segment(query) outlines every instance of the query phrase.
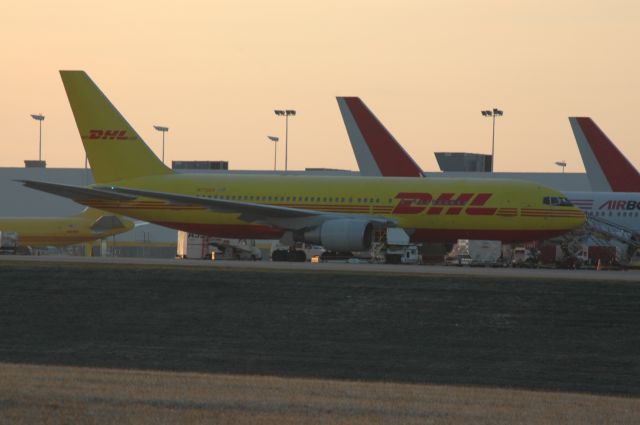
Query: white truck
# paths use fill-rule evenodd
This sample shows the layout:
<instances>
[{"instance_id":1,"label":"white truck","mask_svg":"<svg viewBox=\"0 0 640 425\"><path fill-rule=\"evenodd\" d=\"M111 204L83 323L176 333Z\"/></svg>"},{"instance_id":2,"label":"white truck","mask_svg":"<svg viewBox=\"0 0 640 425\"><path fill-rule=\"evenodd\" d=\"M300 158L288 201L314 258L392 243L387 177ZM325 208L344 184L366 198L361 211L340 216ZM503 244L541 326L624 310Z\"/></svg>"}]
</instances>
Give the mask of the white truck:
<instances>
[{"instance_id":1,"label":"white truck","mask_svg":"<svg viewBox=\"0 0 640 425\"><path fill-rule=\"evenodd\" d=\"M418 264L421 262L421 258L418 245L411 243L409 235L401 228L388 228L386 232L386 242L383 250L384 254L384 262L394 264Z\"/></svg>"},{"instance_id":2,"label":"white truck","mask_svg":"<svg viewBox=\"0 0 640 425\"><path fill-rule=\"evenodd\" d=\"M257 261L262 259L262 251L255 246L255 240L237 239L211 238L209 243L213 248L211 255L211 259L228 260L246 260Z\"/></svg>"},{"instance_id":3,"label":"white truck","mask_svg":"<svg viewBox=\"0 0 640 425\"><path fill-rule=\"evenodd\" d=\"M255 246L255 241L251 240L218 238L178 231L178 243L177 258L202 259L249 260L262 260L262 251Z\"/></svg>"},{"instance_id":4,"label":"white truck","mask_svg":"<svg viewBox=\"0 0 640 425\"><path fill-rule=\"evenodd\" d=\"M290 246L283 244L276 240L271 246L271 261L303 262L308 261L319 261L319 259L326 251L322 246L300 243L296 243L292 246Z\"/></svg>"},{"instance_id":5,"label":"white truck","mask_svg":"<svg viewBox=\"0 0 640 425\"><path fill-rule=\"evenodd\" d=\"M512 249L510 265L513 267L523 267L527 268L536 266L538 261L536 253L536 250L531 249L521 246L517 246Z\"/></svg>"},{"instance_id":6,"label":"white truck","mask_svg":"<svg viewBox=\"0 0 640 425\"><path fill-rule=\"evenodd\" d=\"M15 254L17 250L18 246L18 234L15 232L4 231L0 231L0 254Z\"/></svg>"},{"instance_id":7,"label":"white truck","mask_svg":"<svg viewBox=\"0 0 640 425\"><path fill-rule=\"evenodd\" d=\"M472 266L493 266L501 264L502 249L502 245L500 241L486 240L477 240L459 239L450 252L445 258L445 264L451 265Z\"/></svg>"}]
</instances>

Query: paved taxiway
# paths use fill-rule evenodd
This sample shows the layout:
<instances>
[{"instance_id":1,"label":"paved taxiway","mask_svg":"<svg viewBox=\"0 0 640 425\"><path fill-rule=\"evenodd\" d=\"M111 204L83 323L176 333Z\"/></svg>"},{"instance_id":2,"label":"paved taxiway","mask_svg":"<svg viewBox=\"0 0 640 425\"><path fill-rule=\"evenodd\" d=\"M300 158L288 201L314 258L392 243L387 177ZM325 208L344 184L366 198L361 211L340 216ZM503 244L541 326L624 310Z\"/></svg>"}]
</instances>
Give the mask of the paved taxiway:
<instances>
[{"instance_id":1,"label":"paved taxiway","mask_svg":"<svg viewBox=\"0 0 640 425\"><path fill-rule=\"evenodd\" d=\"M220 260L216 261L140 258L104 257L42 256L20 256L6 255L0 257L0 262L17 262L105 264L140 265L148 266L173 267L199 267L215 269L293 271L342 272L398 274L435 276L439 275L448 276L481 277L526 278L552 279L557 280L602 281L611 281L640 282L640 270L612 271L544 269L499 268L409 265L399 265L356 263L303 263L260 261L230 261Z\"/></svg>"}]
</instances>

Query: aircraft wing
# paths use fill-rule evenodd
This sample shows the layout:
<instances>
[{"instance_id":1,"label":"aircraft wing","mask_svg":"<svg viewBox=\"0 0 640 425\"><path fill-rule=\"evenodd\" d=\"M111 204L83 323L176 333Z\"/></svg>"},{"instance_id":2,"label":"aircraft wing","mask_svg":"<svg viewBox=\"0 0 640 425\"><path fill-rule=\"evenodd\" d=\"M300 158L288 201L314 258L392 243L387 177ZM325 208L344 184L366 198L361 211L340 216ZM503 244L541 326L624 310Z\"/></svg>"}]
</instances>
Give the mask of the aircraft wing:
<instances>
[{"instance_id":1,"label":"aircraft wing","mask_svg":"<svg viewBox=\"0 0 640 425\"><path fill-rule=\"evenodd\" d=\"M77 201L90 199L113 200L118 200L123 201L132 200L137 197L120 193L87 187L37 181L25 180L15 180L22 183L26 186L26 187L64 197Z\"/></svg>"},{"instance_id":2,"label":"aircraft wing","mask_svg":"<svg viewBox=\"0 0 640 425\"><path fill-rule=\"evenodd\" d=\"M140 197L144 197L164 200L173 204L186 205L199 205L218 212L239 214L240 220L255 223L268 225L290 230L294 230L316 226L327 220L337 218L354 218L354 215L350 214L303 209L238 201L207 198L173 193L152 191L113 186L95 187L86 187L26 180L20 180L26 187L69 198L81 204L85 201L98 199L106 200L130 201ZM357 217L370 221L377 227L384 228L397 226L397 221L377 215L357 215Z\"/></svg>"},{"instance_id":3,"label":"aircraft wing","mask_svg":"<svg viewBox=\"0 0 640 425\"><path fill-rule=\"evenodd\" d=\"M352 214L337 213L254 203L238 201L207 198L188 195L128 188L112 186L107 189L121 194L160 199L176 204L204 206L213 211L227 213L239 213L242 221L253 222L291 229L315 226L328 219L342 217L354 218ZM359 215L380 227L393 227L397 224L395 220L391 220L381 216L370 215L365 216ZM100 188L103 190L108 188Z\"/></svg>"},{"instance_id":4,"label":"aircraft wing","mask_svg":"<svg viewBox=\"0 0 640 425\"><path fill-rule=\"evenodd\" d=\"M217 212L240 213L249 216L262 216L267 215L280 218L292 218L305 217L322 214L323 212L268 205L229 200L205 198L195 196L127 188L115 186L103 189L110 190L118 194L132 195L135 197L146 197L165 200L175 204L190 205L200 205Z\"/></svg>"}]
</instances>

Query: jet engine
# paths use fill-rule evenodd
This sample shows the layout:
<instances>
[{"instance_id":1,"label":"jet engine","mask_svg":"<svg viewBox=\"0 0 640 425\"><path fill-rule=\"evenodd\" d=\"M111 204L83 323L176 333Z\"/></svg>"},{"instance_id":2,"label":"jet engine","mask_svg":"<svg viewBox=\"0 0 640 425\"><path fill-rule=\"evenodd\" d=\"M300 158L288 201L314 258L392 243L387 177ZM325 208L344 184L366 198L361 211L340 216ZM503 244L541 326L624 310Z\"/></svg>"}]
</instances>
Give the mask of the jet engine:
<instances>
[{"instance_id":1,"label":"jet engine","mask_svg":"<svg viewBox=\"0 0 640 425\"><path fill-rule=\"evenodd\" d=\"M342 219L334 219L325 221L319 226L311 230L304 232L303 237L304 242L321 245L327 250L338 251L363 251L369 249L372 243L373 231L373 225L369 221L347 218Z\"/></svg>"}]
</instances>

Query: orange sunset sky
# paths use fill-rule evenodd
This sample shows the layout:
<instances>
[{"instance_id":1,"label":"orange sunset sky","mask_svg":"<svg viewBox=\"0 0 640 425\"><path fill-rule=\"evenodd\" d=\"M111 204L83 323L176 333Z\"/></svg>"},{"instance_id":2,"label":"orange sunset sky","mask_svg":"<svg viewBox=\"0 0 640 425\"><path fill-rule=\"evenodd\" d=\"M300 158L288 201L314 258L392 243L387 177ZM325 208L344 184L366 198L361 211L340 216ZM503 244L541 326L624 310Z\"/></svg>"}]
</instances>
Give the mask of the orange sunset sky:
<instances>
[{"instance_id":1,"label":"orange sunset sky","mask_svg":"<svg viewBox=\"0 0 640 425\"><path fill-rule=\"evenodd\" d=\"M43 156L49 167L83 167L84 153L58 72L62 69L84 69L159 156L162 136L151 127L155 124L168 125L166 160L229 160L231 169L269 169L273 167L273 146L266 135L284 136L284 120L274 115L273 108L295 108L299 114L290 121L289 168L320 167L358 169L335 100L336 95L360 96L425 170L437 170L433 151L491 152L491 122L479 110L495 107L505 110L496 130L496 171L560 171L553 161L567 160L567 171L583 171L582 163L567 119L569 115L592 116L636 167L640 169L640 146L636 129L640 107L640 1L551 0L417 1L338 0L202 1L87 1L7 1L0 4L0 37L3 57L0 82L0 114L3 132L0 167L23 167L23 159L38 159L38 128L30 113L44 113ZM284 143L279 144L279 165L284 164Z\"/></svg>"}]
</instances>

